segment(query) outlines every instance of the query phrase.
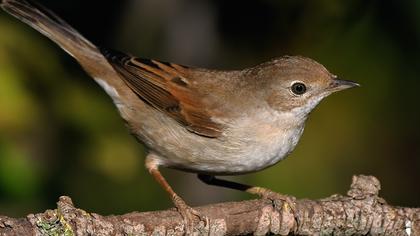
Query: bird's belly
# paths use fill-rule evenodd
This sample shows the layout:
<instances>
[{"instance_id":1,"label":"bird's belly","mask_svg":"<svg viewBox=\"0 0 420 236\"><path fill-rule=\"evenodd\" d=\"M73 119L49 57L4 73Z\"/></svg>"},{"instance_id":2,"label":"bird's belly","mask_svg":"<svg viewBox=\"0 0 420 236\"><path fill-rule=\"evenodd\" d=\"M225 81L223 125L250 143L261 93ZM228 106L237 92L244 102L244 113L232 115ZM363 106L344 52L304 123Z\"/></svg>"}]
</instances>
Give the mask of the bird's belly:
<instances>
[{"instance_id":1,"label":"bird's belly","mask_svg":"<svg viewBox=\"0 0 420 236\"><path fill-rule=\"evenodd\" d=\"M275 137L270 137L268 143L260 140L249 140L238 146L232 145L229 141L217 143L213 143L207 142L202 148L189 148L184 150L179 157L171 155L171 158L165 158L163 165L172 168L197 173L203 173L215 175L239 175L259 171L275 164L285 158L294 148L298 141L303 129L299 129L284 133ZM193 153L189 151L194 150Z\"/></svg>"},{"instance_id":2,"label":"bird's belly","mask_svg":"<svg viewBox=\"0 0 420 236\"><path fill-rule=\"evenodd\" d=\"M286 157L286 154L282 153L276 154L254 154L256 155L245 154L238 156L228 156L225 154L220 154L227 158L222 161L213 162L212 160L204 159L198 160L197 164L191 165L189 163L185 163L188 165L174 166L172 167L174 168L192 172L203 173L215 175L237 175L260 171L275 164Z\"/></svg>"},{"instance_id":3,"label":"bird's belly","mask_svg":"<svg viewBox=\"0 0 420 236\"><path fill-rule=\"evenodd\" d=\"M138 113L138 117L130 122L135 124L136 129L132 129L133 134L147 146L151 152L154 152L159 165L167 167L197 173L205 173L215 175L236 175L259 171L275 164L286 157L295 147L303 131L303 123L284 127L273 126L270 122L263 124L259 123L255 127L253 119L245 120L242 126L237 125L226 133L223 137L213 138L204 137L190 132L170 118L155 112L154 116ZM267 116L263 116L262 120L267 119ZM149 112L154 113L154 109Z\"/></svg>"}]
</instances>

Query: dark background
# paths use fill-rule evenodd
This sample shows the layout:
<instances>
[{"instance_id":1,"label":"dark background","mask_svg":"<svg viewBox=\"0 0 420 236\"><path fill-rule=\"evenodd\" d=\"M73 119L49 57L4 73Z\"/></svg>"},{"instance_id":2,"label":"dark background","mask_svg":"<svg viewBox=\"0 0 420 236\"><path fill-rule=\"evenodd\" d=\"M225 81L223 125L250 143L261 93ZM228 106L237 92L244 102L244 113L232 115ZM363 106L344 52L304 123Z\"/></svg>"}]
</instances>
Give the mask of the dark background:
<instances>
[{"instance_id":1,"label":"dark background","mask_svg":"<svg viewBox=\"0 0 420 236\"><path fill-rule=\"evenodd\" d=\"M251 184L268 187L280 192L308 198L319 198L347 191L353 174L375 175L382 181L382 194L391 204L419 207L420 153L419 69L420 61L420 1L358 0L344 1L263 0L259 1L143 0L121 1L41 0L42 4L51 8L97 45L118 49L146 58L154 58L193 66L229 69L248 67L281 55L303 55L315 59L342 78L358 81L363 87L336 94L324 100L311 115L300 143L288 159L273 167L258 173L232 178ZM81 69L74 60L44 37L1 11L0 16L0 214L19 216L52 208L60 195L70 195L78 207L104 214L163 209L171 206L169 199L143 168L144 150L127 132L110 99ZM163 171L178 193L192 205L251 198L247 194L206 186L195 179L195 175L169 170Z\"/></svg>"}]
</instances>

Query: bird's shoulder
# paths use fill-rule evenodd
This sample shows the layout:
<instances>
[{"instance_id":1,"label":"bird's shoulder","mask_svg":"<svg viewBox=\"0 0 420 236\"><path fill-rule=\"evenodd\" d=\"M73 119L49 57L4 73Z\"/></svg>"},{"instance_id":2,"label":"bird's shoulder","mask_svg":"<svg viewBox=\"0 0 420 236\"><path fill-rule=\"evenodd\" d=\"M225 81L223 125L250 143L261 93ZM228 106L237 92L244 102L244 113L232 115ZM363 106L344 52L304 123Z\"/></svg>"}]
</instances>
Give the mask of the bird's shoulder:
<instances>
[{"instance_id":1,"label":"bird's shoulder","mask_svg":"<svg viewBox=\"0 0 420 236\"><path fill-rule=\"evenodd\" d=\"M128 86L142 100L149 105L166 114L177 121L187 129L192 132L206 137L215 138L221 136L226 124L226 116L233 112L229 105L235 93L236 87L231 82L237 73L233 71L224 71L201 69L157 60L145 59L110 50L102 50L102 52L109 62Z\"/></svg>"}]
</instances>

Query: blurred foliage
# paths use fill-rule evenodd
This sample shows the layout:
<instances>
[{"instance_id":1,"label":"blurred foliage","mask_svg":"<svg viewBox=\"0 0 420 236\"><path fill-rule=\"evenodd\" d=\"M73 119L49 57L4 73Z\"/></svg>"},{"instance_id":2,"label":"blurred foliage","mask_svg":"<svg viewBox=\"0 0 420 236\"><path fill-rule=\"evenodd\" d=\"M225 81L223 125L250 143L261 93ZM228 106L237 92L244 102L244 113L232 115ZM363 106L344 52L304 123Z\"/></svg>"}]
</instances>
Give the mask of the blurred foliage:
<instances>
[{"instance_id":1,"label":"blurred foliage","mask_svg":"<svg viewBox=\"0 0 420 236\"><path fill-rule=\"evenodd\" d=\"M310 117L301 142L289 158L277 165L262 172L242 177L228 178L271 188L277 191L302 197L316 198L346 191L353 174L373 174L381 179L383 187L382 195L393 204L418 207L420 171L420 114L417 95L420 84L420 1L367 0L335 1L328 0L310 1L297 0L279 1L272 0L250 1L136 0L120 2L103 2L100 9L93 2L44 0L39 2L53 9L95 43L126 51L136 55L202 67L223 68L239 68L254 65L273 57L289 54L299 54L314 58L340 77L358 81L363 87L334 95L322 102ZM0 214L19 216L53 206L59 195L70 195L79 207L105 214L159 209L171 206L169 199L143 168L144 149L127 132L111 101L69 56L30 28L2 12L0 16ZM165 174L178 192L194 205L213 202L252 198L247 194L203 185L191 174L165 170Z\"/></svg>"}]
</instances>

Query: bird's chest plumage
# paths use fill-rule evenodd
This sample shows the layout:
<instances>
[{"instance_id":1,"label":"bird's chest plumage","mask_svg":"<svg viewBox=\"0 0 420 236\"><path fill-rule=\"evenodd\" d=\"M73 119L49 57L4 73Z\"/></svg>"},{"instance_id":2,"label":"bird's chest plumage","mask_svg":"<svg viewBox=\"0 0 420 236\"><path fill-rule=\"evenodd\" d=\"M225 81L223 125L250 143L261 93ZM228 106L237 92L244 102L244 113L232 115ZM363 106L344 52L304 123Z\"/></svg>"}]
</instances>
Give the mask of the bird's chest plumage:
<instances>
[{"instance_id":1,"label":"bird's chest plumage","mask_svg":"<svg viewBox=\"0 0 420 236\"><path fill-rule=\"evenodd\" d=\"M278 118L276 121L272 120L264 121L251 125L246 122L242 125L248 126L248 129L240 129L242 130L248 130L243 133L239 132L237 137L233 136L239 146L236 153L231 153L230 158L226 158L226 170L227 174L234 174L254 172L266 168L275 164L286 157L295 147L302 134L304 127L304 123L298 123L290 122L289 116L285 114L285 117Z\"/></svg>"},{"instance_id":2,"label":"bird's chest plumage","mask_svg":"<svg viewBox=\"0 0 420 236\"><path fill-rule=\"evenodd\" d=\"M261 113L256 117L245 117L232 124L230 128L226 130L223 137L216 139L211 139L185 133L180 136L161 135L166 139L160 144L152 144L152 149L160 151L162 157L161 164L168 167L194 172L211 174L216 175L234 175L255 172L273 165L287 156L295 147L303 131L303 123L298 124L290 121L289 115L282 117L276 117L276 121L270 114L265 114ZM179 134L179 132L166 132L172 134ZM255 122L256 118L261 122Z\"/></svg>"},{"instance_id":3,"label":"bird's chest plumage","mask_svg":"<svg viewBox=\"0 0 420 236\"><path fill-rule=\"evenodd\" d=\"M239 172L254 172L271 166L275 164L286 157L289 153L293 151L301 135L303 130L303 126L295 128L280 131L277 133L266 133L266 137L258 138L254 140L254 146L245 146L242 155L237 157L236 163L238 167L236 171Z\"/></svg>"}]
</instances>

